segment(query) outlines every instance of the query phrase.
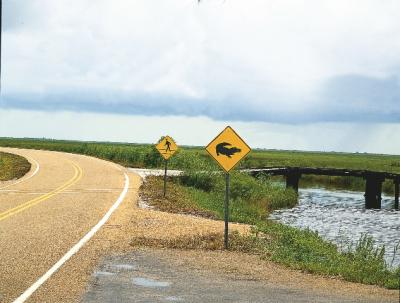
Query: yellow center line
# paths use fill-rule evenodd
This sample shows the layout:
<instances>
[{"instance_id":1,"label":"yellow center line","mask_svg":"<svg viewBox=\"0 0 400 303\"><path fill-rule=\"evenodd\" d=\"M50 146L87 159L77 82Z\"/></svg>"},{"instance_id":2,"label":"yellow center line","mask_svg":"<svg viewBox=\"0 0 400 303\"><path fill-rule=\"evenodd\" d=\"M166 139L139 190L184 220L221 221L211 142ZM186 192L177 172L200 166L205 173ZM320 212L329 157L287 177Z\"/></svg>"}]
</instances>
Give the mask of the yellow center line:
<instances>
[{"instance_id":1,"label":"yellow center line","mask_svg":"<svg viewBox=\"0 0 400 303\"><path fill-rule=\"evenodd\" d=\"M68 181L64 184L50 192L46 194L31 200L11 209L4 212L0 213L0 221L4 220L23 211L36 205L58 194L75 184L82 178L83 174L82 169L78 165L71 161L72 165L74 169L74 176Z\"/></svg>"}]
</instances>

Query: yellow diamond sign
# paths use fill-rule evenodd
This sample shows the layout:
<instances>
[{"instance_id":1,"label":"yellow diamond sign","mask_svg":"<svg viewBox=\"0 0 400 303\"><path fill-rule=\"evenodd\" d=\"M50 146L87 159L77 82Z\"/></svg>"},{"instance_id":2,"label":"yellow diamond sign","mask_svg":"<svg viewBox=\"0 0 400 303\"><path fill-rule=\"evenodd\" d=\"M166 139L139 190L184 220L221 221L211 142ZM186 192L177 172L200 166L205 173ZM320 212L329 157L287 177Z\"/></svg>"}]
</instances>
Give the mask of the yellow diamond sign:
<instances>
[{"instance_id":1,"label":"yellow diamond sign","mask_svg":"<svg viewBox=\"0 0 400 303\"><path fill-rule=\"evenodd\" d=\"M166 160L168 160L178 149L178 147L174 140L171 137L167 136L166 136L156 145L156 149L160 152L161 156Z\"/></svg>"},{"instance_id":2,"label":"yellow diamond sign","mask_svg":"<svg viewBox=\"0 0 400 303\"><path fill-rule=\"evenodd\" d=\"M242 138L229 126L228 126L213 140L208 145L206 148L207 152L211 155L226 172L228 172L243 158L251 151L250 147L246 144Z\"/></svg>"}]
</instances>

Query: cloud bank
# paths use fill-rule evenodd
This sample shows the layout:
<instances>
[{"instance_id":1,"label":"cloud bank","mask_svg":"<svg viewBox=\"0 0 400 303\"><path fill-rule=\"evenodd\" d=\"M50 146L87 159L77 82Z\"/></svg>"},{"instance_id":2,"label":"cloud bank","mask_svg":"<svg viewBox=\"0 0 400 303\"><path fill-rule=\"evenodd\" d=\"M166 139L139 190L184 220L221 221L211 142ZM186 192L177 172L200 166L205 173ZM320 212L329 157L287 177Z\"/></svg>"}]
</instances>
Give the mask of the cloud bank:
<instances>
[{"instance_id":1,"label":"cloud bank","mask_svg":"<svg viewBox=\"0 0 400 303\"><path fill-rule=\"evenodd\" d=\"M344 1L234 0L208 0L198 4L195 0L137 1L119 0L56 0L4 0L4 19L2 73L2 95L0 107L9 108L106 112L123 114L205 116L218 120L255 121L293 123L326 121L399 122L400 70L400 1Z\"/></svg>"}]
</instances>

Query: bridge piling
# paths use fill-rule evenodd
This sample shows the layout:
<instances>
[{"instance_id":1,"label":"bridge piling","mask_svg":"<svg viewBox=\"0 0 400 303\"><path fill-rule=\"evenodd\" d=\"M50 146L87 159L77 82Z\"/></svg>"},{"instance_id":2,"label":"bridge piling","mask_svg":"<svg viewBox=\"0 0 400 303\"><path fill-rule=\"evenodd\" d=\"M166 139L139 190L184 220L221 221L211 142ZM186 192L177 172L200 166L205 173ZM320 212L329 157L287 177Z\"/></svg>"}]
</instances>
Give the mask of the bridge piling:
<instances>
[{"instance_id":1,"label":"bridge piling","mask_svg":"<svg viewBox=\"0 0 400 303\"><path fill-rule=\"evenodd\" d=\"M301 175L297 170L295 170L288 172L286 175L286 188L291 188L293 189L298 193L299 186L299 182Z\"/></svg>"},{"instance_id":2,"label":"bridge piling","mask_svg":"<svg viewBox=\"0 0 400 303\"><path fill-rule=\"evenodd\" d=\"M399 179L395 179L394 181L395 189L395 203L394 208L398 210L399 210L399 184L400 180Z\"/></svg>"},{"instance_id":3,"label":"bridge piling","mask_svg":"<svg viewBox=\"0 0 400 303\"><path fill-rule=\"evenodd\" d=\"M365 208L368 209L381 209L381 204L382 184L385 178L381 176L376 174L366 174L365 178L366 180L365 195Z\"/></svg>"}]
</instances>

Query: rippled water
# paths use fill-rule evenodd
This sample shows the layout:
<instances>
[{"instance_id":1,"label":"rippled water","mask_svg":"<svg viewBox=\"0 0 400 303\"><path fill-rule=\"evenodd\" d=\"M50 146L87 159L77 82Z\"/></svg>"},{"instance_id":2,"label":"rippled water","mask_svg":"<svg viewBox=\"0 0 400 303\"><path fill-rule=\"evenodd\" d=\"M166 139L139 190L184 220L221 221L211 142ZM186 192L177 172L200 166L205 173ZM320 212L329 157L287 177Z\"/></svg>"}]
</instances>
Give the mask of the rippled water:
<instances>
[{"instance_id":1,"label":"rippled water","mask_svg":"<svg viewBox=\"0 0 400 303\"><path fill-rule=\"evenodd\" d=\"M291 226L302 228L308 228L318 232L320 236L335 243L342 249L347 249L350 243L356 243L364 232L373 237L377 245L385 245L386 249L385 258L389 265L393 262L393 266L400 266L400 250L393 259L393 250L395 246L400 240L400 212L393 209L394 202L392 197L382 196L382 210L366 210L364 207L364 197L362 192L338 191L334 191L322 189L301 189L299 192L299 204L296 208L275 211L271 214L270 218Z\"/></svg>"}]
</instances>

